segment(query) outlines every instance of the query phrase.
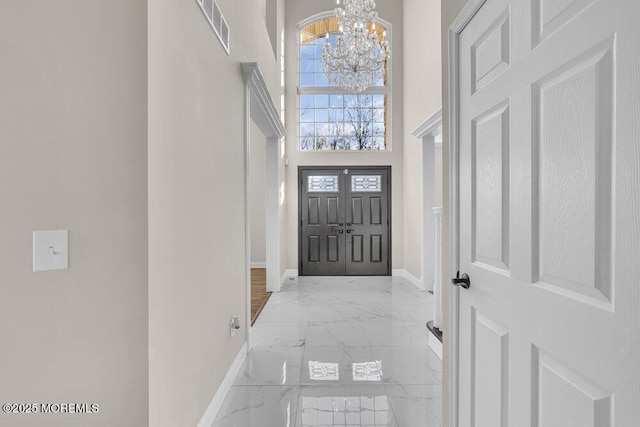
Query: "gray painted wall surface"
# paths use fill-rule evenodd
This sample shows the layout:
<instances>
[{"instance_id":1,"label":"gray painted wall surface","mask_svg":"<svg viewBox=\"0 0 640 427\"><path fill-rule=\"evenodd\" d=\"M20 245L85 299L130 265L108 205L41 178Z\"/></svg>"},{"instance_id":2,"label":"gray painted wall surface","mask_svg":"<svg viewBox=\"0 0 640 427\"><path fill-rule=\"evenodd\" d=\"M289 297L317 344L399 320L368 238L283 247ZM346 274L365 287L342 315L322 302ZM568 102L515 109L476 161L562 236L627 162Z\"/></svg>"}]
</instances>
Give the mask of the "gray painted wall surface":
<instances>
[{"instance_id":1,"label":"gray painted wall surface","mask_svg":"<svg viewBox=\"0 0 640 427\"><path fill-rule=\"evenodd\" d=\"M259 0L236 1L220 0L219 5L230 28L231 40L231 56L226 55L195 0L155 0L149 3L149 354L150 424L155 427L193 426L198 423L244 341L245 303L244 136L244 83L240 67L241 62L257 62L277 106L281 91L279 65L274 54ZM241 315L242 329L231 339L229 325L232 315Z\"/></svg>"},{"instance_id":2,"label":"gray painted wall surface","mask_svg":"<svg viewBox=\"0 0 640 427\"><path fill-rule=\"evenodd\" d=\"M148 425L147 266L147 20L146 0L81 1L61 0L45 5L37 1L0 1L0 231L0 337L0 401L19 403L98 403L98 414L0 414L0 426L107 426L138 427ZM69 229L70 258L68 270L32 273L32 230Z\"/></svg>"}]
</instances>

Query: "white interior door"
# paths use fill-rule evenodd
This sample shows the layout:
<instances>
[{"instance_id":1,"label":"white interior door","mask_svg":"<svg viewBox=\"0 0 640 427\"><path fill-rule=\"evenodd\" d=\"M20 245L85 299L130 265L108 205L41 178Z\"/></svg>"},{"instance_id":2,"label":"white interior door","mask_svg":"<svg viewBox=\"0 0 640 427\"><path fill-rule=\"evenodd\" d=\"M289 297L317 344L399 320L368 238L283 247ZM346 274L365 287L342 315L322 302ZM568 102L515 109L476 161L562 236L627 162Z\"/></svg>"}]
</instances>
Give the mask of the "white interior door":
<instances>
[{"instance_id":1,"label":"white interior door","mask_svg":"<svg viewBox=\"0 0 640 427\"><path fill-rule=\"evenodd\" d=\"M471 288L459 290L459 426L464 427L640 427L640 0L487 0L459 35L458 125L459 161L459 268L470 275Z\"/></svg>"}]
</instances>

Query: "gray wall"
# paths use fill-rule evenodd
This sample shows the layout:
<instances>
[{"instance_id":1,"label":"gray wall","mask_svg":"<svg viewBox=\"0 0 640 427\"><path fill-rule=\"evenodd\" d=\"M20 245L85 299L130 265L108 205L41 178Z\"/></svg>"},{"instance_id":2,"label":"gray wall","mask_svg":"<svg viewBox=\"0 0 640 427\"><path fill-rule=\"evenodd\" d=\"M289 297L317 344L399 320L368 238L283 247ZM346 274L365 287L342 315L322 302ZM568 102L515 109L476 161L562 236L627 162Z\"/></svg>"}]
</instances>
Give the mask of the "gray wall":
<instances>
[{"instance_id":1,"label":"gray wall","mask_svg":"<svg viewBox=\"0 0 640 427\"><path fill-rule=\"evenodd\" d=\"M0 413L0 426L144 426L148 424L147 289L147 13L145 0L80 1L64 0L44 4L40 1L0 1L0 231L0 337L0 402L54 402L98 403L100 410L97 414L11 415ZM67 270L32 273L32 230L69 229L71 267Z\"/></svg>"},{"instance_id":2,"label":"gray wall","mask_svg":"<svg viewBox=\"0 0 640 427\"><path fill-rule=\"evenodd\" d=\"M442 100L441 89L440 12L440 0L403 0L404 59L404 183L404 268L415 277L420 278L430 288L433 283L433 277L425 277L422 268L422 241L423 215L434 215L431 211L423 213L423 189L422 174L423 142L412 136L411 132L440 107ZM430 170L424 172L434 176L436 171ZM427 241L426 245L434 245ZM436 162L440 159L436 155Z\"/></svg>"},{"instance_id":3,"label":"gray wall","mask_svg":"<svg viewBox=\"0 0 640 427\"><path fill-rule=\"evenodd\" d=\"M149 5L149 340L150 424L155 427L193 426L198 423L244 341L245 304L244 141L244 83L240 68L241 61L257 61L276 103L281 92L279 66L268 35L267 28L258 0L221 0L219 4L231 30L231 55L227 56L198 6L195 0L153 0ZM232 339L228 333L231 315L240 315L244 326Z\"/></svg>"}]
</instances>

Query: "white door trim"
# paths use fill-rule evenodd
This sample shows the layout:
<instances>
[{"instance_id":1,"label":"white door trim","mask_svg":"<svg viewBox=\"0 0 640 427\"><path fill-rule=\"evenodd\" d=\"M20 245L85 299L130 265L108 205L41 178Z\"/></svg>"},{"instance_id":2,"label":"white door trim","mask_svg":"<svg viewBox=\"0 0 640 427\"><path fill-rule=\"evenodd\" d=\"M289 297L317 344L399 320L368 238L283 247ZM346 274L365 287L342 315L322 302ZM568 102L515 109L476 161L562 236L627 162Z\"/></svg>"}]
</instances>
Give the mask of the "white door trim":
<instances>
[{"instance_id":1,"label":"white door trim","mask_svg":"<svg viewBox=\"0 0 640 427\"><path fill-rule=\"evenodd\" d=\"M449 277L454 277L459 268L459 134L459 39L461 33L478 11L487 0L469 0L465 6L450 26L448 32L448 109L449 119L448 123L449 133L449 243L450 247L449 260ZM449 286L449 340L448 362L449 366L449 427L458 427L459 383L459 287Z\"/></svg>"},{"instance_id":2,"label":"white door trim","mask_svg":"<svg viewBox=\"0 0 640 427\"><path fill-rule=\"evenodd\" d=\"M436 249L434 244L435 234L435 218L432 213L435 206L435 150L441 148L442 122L442 108L439 108L411 133L422 143L422 163L421 172L422 200L423 204L421 249L422 247L421 273L422 289L434 291L435 296L435 271Z\"/></svg>"},{"instance_id":3,"label":"white door trim","mask_svg":"<svg viewBox=\"0 0 640 427\"><path fill-rule=\"evenodd\" d=\"M245 84L245 162L244 167L245 175L244 190L245 212L245 276L246 298L245 308L246 318L245 324L247 347L247 352L251 351L251 252L250 207L250 156L251 138L250 131L252 120L266 137L267 152L266 201L266 219L268 224L266 238L266 247L267 289L271 291L279 291L281 286L280 275L280 258L282 243L280 239L280 223L279 182L281 163L281 142L285 135L285 129L267 86L256 62L240 64Z\"/></svg>"}]
</instances>

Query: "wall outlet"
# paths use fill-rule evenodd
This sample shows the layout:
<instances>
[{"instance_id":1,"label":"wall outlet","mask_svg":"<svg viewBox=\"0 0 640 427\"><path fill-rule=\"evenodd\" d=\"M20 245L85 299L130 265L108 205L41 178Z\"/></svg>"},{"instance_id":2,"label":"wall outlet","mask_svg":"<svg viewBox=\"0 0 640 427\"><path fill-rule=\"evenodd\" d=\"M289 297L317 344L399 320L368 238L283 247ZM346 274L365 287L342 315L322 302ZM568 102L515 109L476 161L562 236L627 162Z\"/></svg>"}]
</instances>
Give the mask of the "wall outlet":
<instances>
[{"instance_id":1,"label":"wall outlet","mask_svg":"<svg viewBox=\"0 0 640 427\"><path fill-rule=\"evenodd\" d=\"M231 318L230 327L230 336L232 337L235 335L236 331L240 329L241 325L240 324L240 317L238 316L234 316Z\"/></svg>"}]
</instances>

